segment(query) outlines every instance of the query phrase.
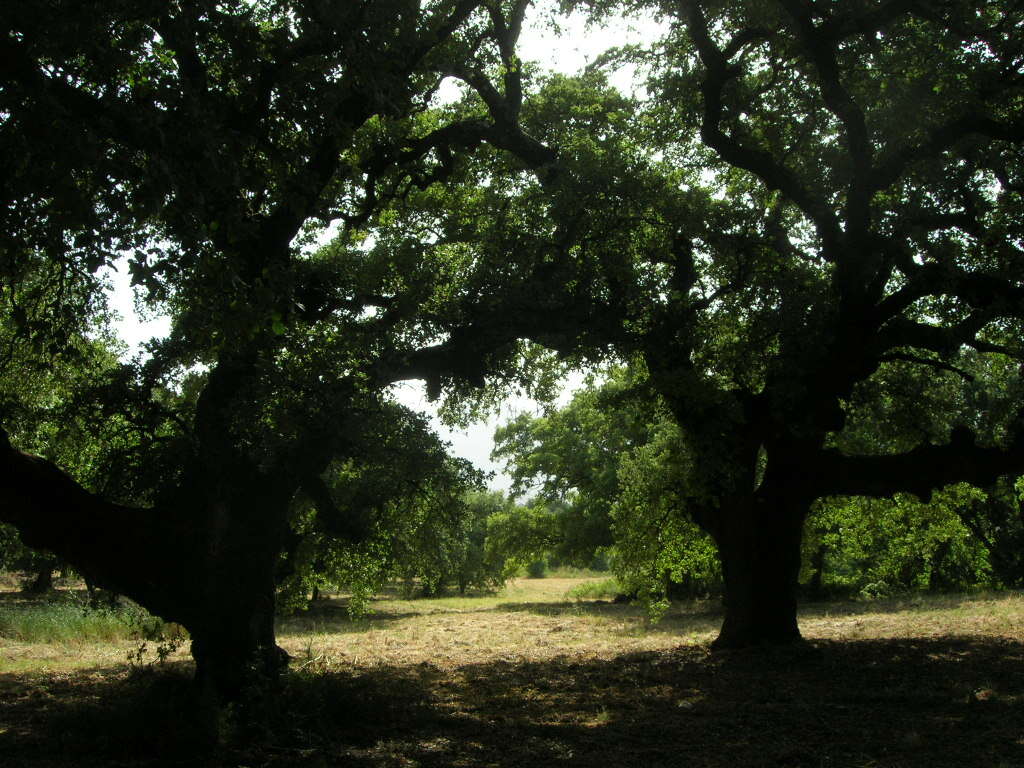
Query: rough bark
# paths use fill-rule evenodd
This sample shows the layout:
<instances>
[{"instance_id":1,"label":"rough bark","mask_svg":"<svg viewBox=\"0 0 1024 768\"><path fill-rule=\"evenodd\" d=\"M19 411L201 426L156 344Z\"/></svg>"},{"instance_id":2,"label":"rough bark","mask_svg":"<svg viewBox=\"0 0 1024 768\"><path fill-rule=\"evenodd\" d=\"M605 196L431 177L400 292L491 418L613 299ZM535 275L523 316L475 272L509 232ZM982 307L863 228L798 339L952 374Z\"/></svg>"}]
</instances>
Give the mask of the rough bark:
<instances>
[{"instance_id":1,"label":"rough bark","mask_svg":"<svg viewBox=\"0 0 1024 768\"><path fill-rule=\"evenodd\" d=\"M802 640L796 617L801 538L804 515L802 510L783 504L772 504L768 499L752 495L722 502L716 538L719 549L725 586L726 616L718 637L712 645L717 649L790 643Z\"/></svg>"},{"instance_id":2,"label":"rough bark","mask_svg":"<svg viewBox=\"0 0 1024 768\"><path fill-rule=\"evenodd\" d=\"M195 596L197 617L190 631L193 639L192 652L196 662L197 683L231 700L244 693L246 687L272 678L287 665L288 656L276 643L274 626L275 610L275 569L281 544L287 500L275 497L270 489L255 485L250 492L236 495L229 500L211 503L196 581L200 588Z\"/></svg>"}]
</instances>

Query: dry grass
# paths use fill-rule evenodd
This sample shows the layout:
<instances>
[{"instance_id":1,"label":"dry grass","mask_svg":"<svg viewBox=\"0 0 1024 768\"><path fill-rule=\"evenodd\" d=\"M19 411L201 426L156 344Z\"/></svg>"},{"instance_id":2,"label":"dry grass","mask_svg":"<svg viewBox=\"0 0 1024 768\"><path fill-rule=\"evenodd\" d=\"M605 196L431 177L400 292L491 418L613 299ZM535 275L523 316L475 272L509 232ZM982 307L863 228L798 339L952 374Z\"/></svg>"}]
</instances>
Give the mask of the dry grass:
<instances>
[{"instance_id":1,"label":"dry grass","mask_svg":"<svg viewBox=\"0 0 1024 768\"><path fill-rule=\"evenodd\" d=\"M220 724L220 746L212 751L195 735L202 732L191 711L187 661L171 661L167 674L129 673L120 648L24 646L0 639L0 765L39 768L68 764L66 754L75 754L75 765L424 766L788 766L804 768L888 768L977 766L1024 767L1024 596L1017 593L809 605L802 612L801 626L810 643L800 648L711 654L706 646L721 620L715 605L677 605L666 620L652 628L638 607L564 598L574 579L523 580L497 596L408 601L389 596L376 602L374 615L353 623L337 599L281 625L281 641L295 659L281 690L227 714Z\"/></svg>"},{"instance_id":2,"label":"dry grass","mask_svg":"<svg viewBox=\"0 0 1024 768\"><path fill-rule=\"evenodd\" d=\"M577 658L602 658L624 652L662 650L678 646L680 642L710 641L721 619L705 610L678 611L653 628L641 607L613 604L607 601L576 601L565 596L581 579L517 579L497 596L421 600L383 599L376 601L373 614L361 621L350 622L342 601L326 601L313 612L282 623L279 641L300 663L315 661L319 668L329 670L354 667L407 666L428 663L445 669L497 660L508 662L549 659L562 656Z\"/></svg>"}]
</instances>

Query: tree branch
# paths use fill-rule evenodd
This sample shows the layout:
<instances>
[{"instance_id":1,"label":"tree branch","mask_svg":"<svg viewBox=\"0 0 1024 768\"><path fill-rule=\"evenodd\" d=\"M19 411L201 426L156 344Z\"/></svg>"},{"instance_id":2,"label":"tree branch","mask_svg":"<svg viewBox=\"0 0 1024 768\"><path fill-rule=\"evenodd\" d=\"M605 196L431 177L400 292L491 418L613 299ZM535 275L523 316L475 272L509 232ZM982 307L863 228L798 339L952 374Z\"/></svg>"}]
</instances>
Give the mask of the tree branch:
<instances>
[{"instance_id":1,"label":"tree branch","mask_svg":"<svg viewBox=\"0 0 1024 768\"><path fill-rule=\"evenodd\" d=\"M923 365L930 367L955 373L964 379L969 382L973 382L975 377L962 369L940 360L925 358L905 353L892 353L881 356L879 362L889 362L900 361Z\"/></svg>"},{"instance_id":2,"label":"tree branch","mask_svg":"<svg viewBox=\"0 0 1024 768\"><path fill-rule=\"evenodd\" d=\"M164 589L157 583L169 579L189 583L187 556L199 549L196 537L202 535L197 526L182 518L157 509L136 508L112 503L88 491L49 460L24 453L12 447L6 432L0 427L0 520L17 527L26 546L48 550L71 563L95 584L133 598L168 619L186 623L190 618L182 613L180 603L170 602Z\"/></svg>"},{"instance_id":3,"label":"tree branch","mask_svg":"<svg viewBox=\"0 0 1024 768\"><path fill-rule=\"evenodd\" d=\"M901 492L911 493L925 500L930 499L933 490L953 483L964 482L981 487L990 485L1003 475L1024 473L1024 431L1018 430L1008 448L980 447L975 444L975 436L968 428L955 428L947 445L921 445L906 453L887 456L847 456L834 449L822 451L807 472L814 475L815 494L820 495L859 495L885 497Z\"/></svg>"},{"instance_id":4,"label":"tree branch","mask_svg":"<svg viewBox=\"0 0 1024 768\"><path fill-rule=\"evenodd\" d=\"M685 3L687 26L706 71L701 87L704 100L704 108L701 126L701 139L716 151L723 160L756 176L770 189L778 189L795 203L813 222L828 251L833 251L840 238L840 229L833 213L818 201L790 170L777 162L768 152L744 145L735 138L726 134L721 127L724 110L723 95L726 84L736 76L737 72L728 66L728 60L712 39L698 2Z\"/></svg>"},{"instance_id":5,"label":"tree branch","mask_svg":"<svg viewBox=\"0 0 1024 768\"><path fill-rule=\"evenodd\" d=\"M787 12L794 19L798 35L818 73L822 96L830 112L838 118L844 129L851 158L852 178L847 195L847 230L865 234L869 225L870 199L872 191L868 182L873 159L865 117L861 108L842 84L833 40L816 28L807 5L798 0L781 0Z\"/></svg>"},{"instance_id":6,"label":"tree branch","mask_svg":"<svg viewBox=\"0 0 1024 768\"><path fill-rule=\"evenodd\" d=\"M934 158L951 148L959 141L971 135L980 135L991 139L1019 143L1024 142L1024 120L1006 123L978 114L976 108L971 112L961 115L933 128L922 142L905 146L892 154L874 169L869 183L873 191L882 191L895 184L912 163Z\"/></svg>"},{"instance_id":7,"label":"tree branch","mask_svg":"<svg viewBox=\"0 0 1024 768\"><path fill-rule=\"evenodd\" d=\"M971 345L980 330L994 318L990 311L975 311L957 325L947 326L937 326L913 321L903 317L892 318L877 334L875 348L879 356L889 350L901 347L911 347L928 350L943 355L954 354L962 345Z\"/></svg>"},{"instance_id":8,"label":"tree branch","mask_svg":"<svg viewBox=\"0 0 1024 768\"><path fill-rule=\"evenodd\" d=\"M927 296L952 296L960 299L971 307L988 309L996 316L1024 317L1024 286L1016 285L1007 279L984 273L970 273L941 264L928 264L913 268L908 284L891 294L878 304L875 313L877 323L890 322L917 301Z\"/></svg>"}]
</instances>

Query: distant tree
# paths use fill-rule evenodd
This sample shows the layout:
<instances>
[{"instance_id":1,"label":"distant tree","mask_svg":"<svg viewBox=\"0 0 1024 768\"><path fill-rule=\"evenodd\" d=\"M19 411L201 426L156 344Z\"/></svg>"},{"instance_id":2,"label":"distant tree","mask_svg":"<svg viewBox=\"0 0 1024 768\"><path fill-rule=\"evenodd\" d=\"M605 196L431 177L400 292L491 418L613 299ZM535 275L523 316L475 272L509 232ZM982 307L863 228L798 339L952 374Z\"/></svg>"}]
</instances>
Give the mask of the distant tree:
<instances>
[{"instance_id":1,"label":"distant tree","mask_svg":"<svg viewBox=\"0 0 1024 768\"><path fill-rule=\"evenodd\" d=\"M503 578L508 578L525 569L531 577L542 577L547 567L546 561L553 551L557 551L560 543L560 532L554 508L565 505L537 503L518 504L509 498L502 498L500 505L489 514L486 526L484 559L489 565L489 570L500 567ZM492 497L495 502L499 497Z\"/></svg>"},{"instance_id":2,"label":"distant tree","mask_svg":"<svg viewBox=\"0 0 1024 768\"><path fill-rule=\"evenodd\" d=\"M524 412L495 431L492 458L505 461L513 482L512 492L519 496L531 494L552 513L553 538L551 551L557 559L584 567L590 563L599 549L613 545L611 509L619 495L619 467L622 456L650 439L651 423L657 416L643 392L638 396L633 390L637 384L625 369L614 369L602 386L588 386L578 391L567 405L538 416Z\"/></svg>"},{"instance_id":3,"label":"distant tree","mask_svg":"<svg viewBox=\"0 0 1024 768\"><path fill-rule=\"evenodd\" d=\"M904 591L947 590L996 585L987 551L982 543L961 520L958 514L984 495L980 490L963 484L947 487L933 494L930 502L924 503L912 496L900 495L893 499L835 497L818 502L808 519L805 543L805 566L802 575L810 596L820 597L832 594L858 594L868 597L876 597Z\"/></svg>"},{"instance_id":4,"label":"distant tree","mask_svg":"<svg viewBox=\"0 0 1024 768\"><path fill-rule=\"evenodd\" d=\"M494 545L493 540L496 520L515 505L502 491L472 491L464 497L463 502L467 510L466 545L456 569L454 579L461 594L468 589L493 590L504 586L507 579L513 575L514 555Z\"/></svg>"},{"instance_id":5,"label":"distant tree","mask_svg":"<svg viewBox=\"0 0 1024 768\"><path fill-rule=\"evenodd\" d=\"M360 434L349 434L350 457L335 462L325 471L324 498L303 491L293 499L286 556L277 575L282 587L281 606L286 609L305 608L308 592L325 583L352 593L351 612L361 613L369 599L390 580L416 581L426 592L434 592L457 580L471 549L475 516L464 499L482 485L482 477L465 460L450 458L444 445L431 430L423 417L393 403L365 422L373 427Z\"/></svg>"},{"instance_id":6,"label":"distant tree","mask_svg":"<svg viewBox=\"0 0 1024 768\"><path fill-rule=\"evenodd\" d=\"M1008 478L1003 478L985 489L985 493L957 509L960 518L986 549L991 567L999 581L1006 586L1020 588L1024 585L1024 478L1017 478L1015 483Z\"/></svg>"},{"instance_id":7,"label":"distant tree","mask_svg":"<svg viewBox=\"0 0 1024 768\"><path fill-rule=\"evenodd\" d=\"M643 372L620 367L611 369L600 383L593 382L578 391L567 405L538 416L523 413L496 431L494 457L506 460L514 491L536 493L536 514L547 515L545 549L558 560L585 567L600 553L606 554L624 589L659 604L669 592L675 595L707 592L721 579L713 548L707 538L686 516L686 499L680 496L680 451L685 449L670 415L650 388Z\"/></svg>"}]
</instances>

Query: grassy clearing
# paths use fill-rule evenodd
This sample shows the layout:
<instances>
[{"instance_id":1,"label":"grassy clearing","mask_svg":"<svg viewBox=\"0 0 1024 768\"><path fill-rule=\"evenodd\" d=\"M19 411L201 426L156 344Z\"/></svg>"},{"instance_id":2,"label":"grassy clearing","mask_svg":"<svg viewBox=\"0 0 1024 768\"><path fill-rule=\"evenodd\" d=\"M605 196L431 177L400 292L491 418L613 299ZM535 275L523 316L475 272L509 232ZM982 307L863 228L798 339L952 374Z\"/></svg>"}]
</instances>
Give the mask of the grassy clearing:
<instances>
[{"instance_id":1,"label":"grassy clearing","mask_svg":"<svg viewBox=\"0 0 1024 768\"><path fill-rule=\"evenodd\" d=\"M191 712L188 661L172 659L159 674L97 656L90 670L81 663L93 646L81 645L76 663L46 655L72 644L18 644L0 637L0 660L16 646L26 662L36 653L40 665L0 670L0 753L3 765L42 768L66 764L66 754L76 754L76 765L445 766L771 766L801 768L900 768L958 766L1024 767L1024 596L1017 593L806 605L800 623L810 642L802 648L710 654L707 645L722 618L715 604L676 604L665 621L651 627L639 607L566 596L599 579L520 579L498 595L413 601L383 595L370 617L353 623L340 600L323 601L315 610L281 623L281 642L294 657L293 670L277 693L244 710L230 710L219 723L221 746L211 753L195 736L203 731Z\"/></svg>"}]
</instances>

